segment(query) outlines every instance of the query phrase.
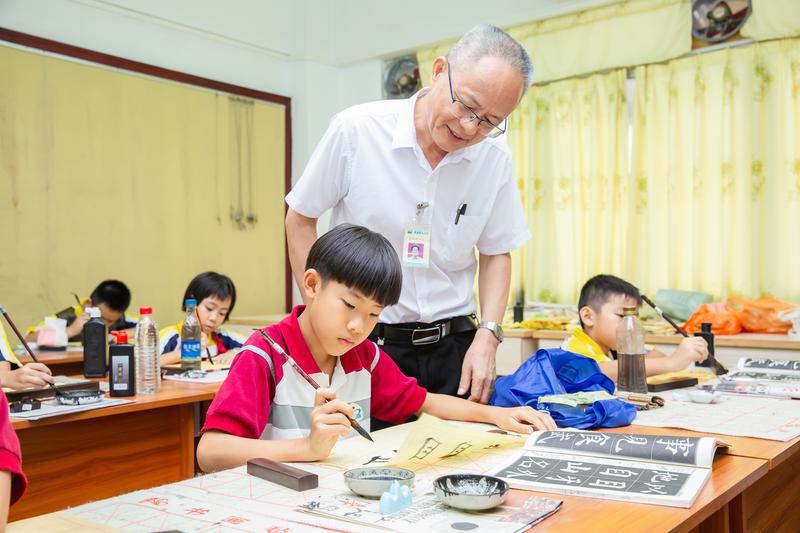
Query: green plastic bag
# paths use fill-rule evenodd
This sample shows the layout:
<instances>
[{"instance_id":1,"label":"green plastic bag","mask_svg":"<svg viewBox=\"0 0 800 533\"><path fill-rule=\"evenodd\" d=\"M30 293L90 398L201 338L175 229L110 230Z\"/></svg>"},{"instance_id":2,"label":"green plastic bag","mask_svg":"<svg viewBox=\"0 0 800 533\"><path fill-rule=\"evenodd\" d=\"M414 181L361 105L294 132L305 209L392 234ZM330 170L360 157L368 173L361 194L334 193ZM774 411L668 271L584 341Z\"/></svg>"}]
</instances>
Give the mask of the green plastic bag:
<instances>
[{"instance_id":1,"label":"green plastic bag","mask_svg":"<svg viewBox=\"0 0 800 533\"><path fill-rule=\"evenodd\" d=\"M703 292L693 291L686 291L666 289L659 289L656 295L656 304L664 313L674 320L683 322L689 319L694 312L703 304L712 302L712 296Z\"/></svg>"}]
</instances>

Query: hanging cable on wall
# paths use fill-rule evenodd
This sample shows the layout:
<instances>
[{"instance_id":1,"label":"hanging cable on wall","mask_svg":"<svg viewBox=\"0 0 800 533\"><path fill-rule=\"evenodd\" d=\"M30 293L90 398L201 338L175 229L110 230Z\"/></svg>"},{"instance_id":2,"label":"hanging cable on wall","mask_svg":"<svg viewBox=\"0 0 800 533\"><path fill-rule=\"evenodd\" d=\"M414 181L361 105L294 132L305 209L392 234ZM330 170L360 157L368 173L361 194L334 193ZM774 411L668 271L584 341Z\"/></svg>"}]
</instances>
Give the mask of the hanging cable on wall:
<instances>
[{"instance_id":1,"label":"hanging cable on wall","mask_svg":"<svg viewBox=\"0 0 800 533\"><path fill-rule=\"evenodd\" d=\"M252 164L253 121L255 104L253 100L231 95L229 99L230 119L229 124L233 131L230 137L233 143L230 154L230 218L239 229L244 229L249 225L254 228L258 221L255 212L255 195ZM245 197L247 197L247 209L245 212Z\"/></svg>"}]
</instances>

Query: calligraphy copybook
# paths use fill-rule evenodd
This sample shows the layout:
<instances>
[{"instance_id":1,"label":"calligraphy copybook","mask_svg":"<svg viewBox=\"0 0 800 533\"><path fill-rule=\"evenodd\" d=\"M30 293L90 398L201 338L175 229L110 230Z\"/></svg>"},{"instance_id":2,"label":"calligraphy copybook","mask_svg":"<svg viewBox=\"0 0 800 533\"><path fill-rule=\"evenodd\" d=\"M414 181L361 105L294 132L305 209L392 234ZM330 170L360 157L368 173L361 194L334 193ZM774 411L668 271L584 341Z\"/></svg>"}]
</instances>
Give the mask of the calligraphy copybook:
<instances>
[{"instance_id":1,"label":"calligraphy copybook","mask_svg":"<svg viewBox=\"0 0 800 533\"><path fill-rule=\"evenodd\" d=\"M780 398L789 398L800 399L800 361L795 360L742 358L738 362L738 367L735 371L720 377L720 381L715 390L728 394L747 395Z\"/></svg>"},{"instance_id":2,"label":"calligraphy copybook","mask_svg":"<svg viewBox=\"0 0 800 533\"><path fill-rule=\"evenodd\" d=\"M503 478L514 488L606 499L679 507L690 507L710 476L714 454L718 447L728 445L710 437L696 437L626 434L610 434L588 431L559 430L534 432L527 440L524 451L512 461L493 471L492 475Z\"/></svg>"}]
</instances>

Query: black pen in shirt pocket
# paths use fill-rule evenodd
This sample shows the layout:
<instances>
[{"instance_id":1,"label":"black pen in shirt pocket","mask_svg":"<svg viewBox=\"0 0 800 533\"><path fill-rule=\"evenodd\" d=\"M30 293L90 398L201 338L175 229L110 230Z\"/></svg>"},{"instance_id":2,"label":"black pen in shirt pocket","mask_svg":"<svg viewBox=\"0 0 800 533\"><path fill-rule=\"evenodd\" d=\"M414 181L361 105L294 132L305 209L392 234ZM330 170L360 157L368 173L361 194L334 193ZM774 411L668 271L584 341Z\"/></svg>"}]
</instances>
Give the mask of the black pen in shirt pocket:
<instances>
[{"instance_id":1,"label":"black pen in shirt pocket","mask_svg":"<svg viewBox=\"0 0 800 533\"><path fill-rule=\"evenodd\" d=\"M461 203L457 209L454 224L458 224L460 217L466 213L467 205L466 203Z\"/></svg>"}]
</instances>

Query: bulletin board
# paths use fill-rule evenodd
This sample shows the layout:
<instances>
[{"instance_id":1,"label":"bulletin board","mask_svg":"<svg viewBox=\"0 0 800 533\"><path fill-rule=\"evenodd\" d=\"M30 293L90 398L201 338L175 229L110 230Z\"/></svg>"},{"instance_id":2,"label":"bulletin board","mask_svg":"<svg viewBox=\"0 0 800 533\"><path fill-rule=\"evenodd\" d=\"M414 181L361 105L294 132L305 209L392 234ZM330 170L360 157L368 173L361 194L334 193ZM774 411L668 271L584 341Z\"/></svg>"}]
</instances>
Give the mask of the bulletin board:
<instances>
[{"instance_id":1,"label":"bulletin board","mask_svg":"<svg viewBox=\"0 0 800 533\"><path fill-rule=\"evenodd\" d=\"M0 28L0 219L2 250L0 254L0 293L4 305L25 325L74 303L73 292L86 297L101 279L122 279L133 290L132 312L144 305L152 306L160 326L179 321L181 298L190 279L201 271L214 270L231 276L239 292L234 315L273 314L286 311L292 299L284 229L284 199L291 177L291 103L289 98L148 65Z\"/></svg>"}]
</instances>

